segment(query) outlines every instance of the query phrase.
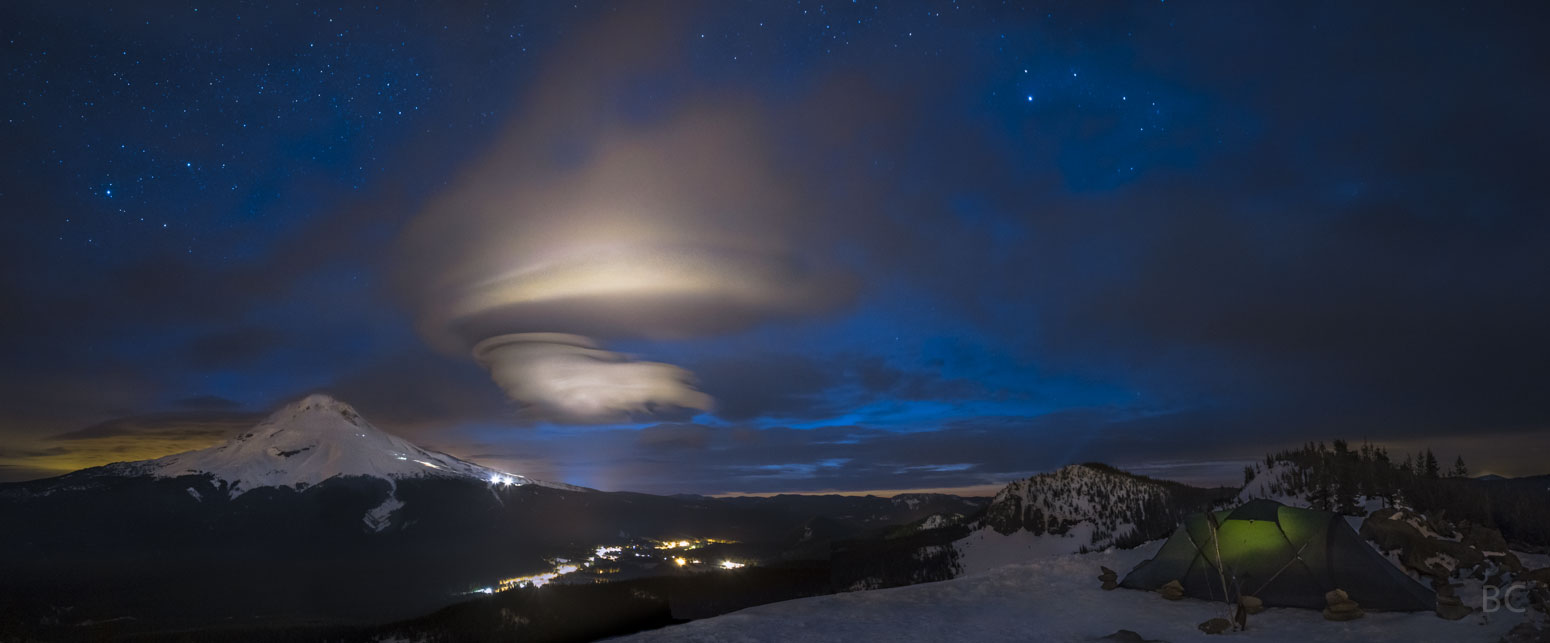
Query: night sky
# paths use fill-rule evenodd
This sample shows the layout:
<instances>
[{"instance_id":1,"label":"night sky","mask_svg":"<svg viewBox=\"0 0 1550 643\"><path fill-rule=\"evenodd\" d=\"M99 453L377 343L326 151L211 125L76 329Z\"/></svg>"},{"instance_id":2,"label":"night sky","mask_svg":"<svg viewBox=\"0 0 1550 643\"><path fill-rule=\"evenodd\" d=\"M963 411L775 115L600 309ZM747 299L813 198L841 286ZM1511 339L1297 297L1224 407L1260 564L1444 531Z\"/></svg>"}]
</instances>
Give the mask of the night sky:
<instances>
[{"instance_id":1,"label":"night sky","mask_svg":"<svg viewBox=\"0 0 1550 643\"><path fill-rule=\"evenodd\" d=\"M1550 246L1546 12L1535 4L1168 2L1128 3L402 3L331 5L6 2L1 6L0 331L0 480L20 480L206 446L298 395L325 390L356 406L373 424L422 444L512 472L612 490L709 493L984 488L1072 462L1102 460L1150 475L1226 483L1266 450L1341 437L1464 456L1476 472L1545 473L1550 457Z\"/></svg>"}]
</instances>

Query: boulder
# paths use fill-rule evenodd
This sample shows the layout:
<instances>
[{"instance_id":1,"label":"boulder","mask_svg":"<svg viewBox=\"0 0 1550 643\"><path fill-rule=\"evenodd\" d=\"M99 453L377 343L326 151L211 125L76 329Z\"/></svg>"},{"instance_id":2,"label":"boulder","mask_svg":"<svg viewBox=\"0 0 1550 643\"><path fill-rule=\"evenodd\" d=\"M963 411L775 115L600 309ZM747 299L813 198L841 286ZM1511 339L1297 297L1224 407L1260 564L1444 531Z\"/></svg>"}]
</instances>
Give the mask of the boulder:
<instances>
[{"instance_id":1,"label":"boulder","mask_svg":"<svg viewBox=\"0 0 1550 643\"><path fill-rule=\"evenodd\" d=\"M1532 581L1536 581L1550 585L1550 567L1533 570L1528 570L1518 575L1517 580L1527 582Z\"/></svg>"},{"instance_id":2,"label":"boulder","mask_svg":"<svg viewBox=\"0 0 1550 643\"><path fill-rule=\"evenodd\" d=\"M1446 518L1446 510L1434 510L1427 512L1421 516L1426 526L1433 532L1444 537L1458 537L1457 532Z\"/></svg>"},{"instance_id":3,"label":"boulder","mask_svg":"<svg viewBox=\"0 0 1550 643\"><path fill-rule=\"evenodd\" d=\"M1257 597L1245 595L1239 597L1238 604L1244 608L1249 615L1253 615L1262 612L1264 608L1263 601Z\"/></svg>"},{"instance_id":4,"label":"boulder","mask_svg":"<svg viewBox=\"0 0 1550 643\"><path fill-rule=\"evenodd\" d=\"M1226 619L1220 618L1212 618L1198 625L1198 629L1207 634L1220 634L1226 632L1231 629L1232 623Z\"/></svg>"},{"instance_id":5,"label":"boulder","mask_svg":"<svg viewBox=\"0 0 1550 643\"><path fill-rule=\"evenodd\" d=\"M1376 511L1362 523L1358 533L1364 538L1372 541L1385 552L1404 548L1413 541L1424 538L1420 531L1406 522L1394 519L1397 510L1390 508Z\"/></svg>"},{"instance_id":6,"label":"boulder","mask_svg":"<svg viewBox=\"0 0 1550 643\"><path fill-rule=\"evenodd\" d=\"M1452 541L1428 539L1424 541L1435 548L1437 552L1451 556L1458 561L1459 566L1467 568L1479 565L1485 562L1485 556L1480 550Z\"/></svg>"},{"instance_id":7,"label":"boulder","mask_svg":"<svg viewBox=\"0 0 1550 643\"><path fill-rule=\"evenodd\" d=\"M1527 582L1529 603L1530 607L1542 613L1550 614L1550 588L1543 583L1535 581Z\"/></svg>"},{"instance_id":8,"label":"boulder","mask_svg":"<svg viewBox=\"0 0 1550 643\"><path fill-rule=\"evenodd\" d=\"M1512 551L1508 551L1500 556L1487 555L1488 560L1493 561L1501 567L1515 574L1522 573L1525 569L1519 558Z\"/></svg>"},{"instance_id":9,"label":"boulder","mask_svg":"<svg viewBox=\"0 0 1550 643\"><path fill-rule=\"evenodd\" d=\"M1491 552L1504 553L1509 551L1509 546L1499 530L1477 525L1469 525L1465 530L1461 541L1464 545L1476 548L1484 552Z\"/></svg>"},{"instance_id":10,"label":"boulder","mask_svg":"<svg viewBox=\"0 0 1550 643\"><path fill-rule=\"evenodd\" d=\"M1404 566L1420 574L1439 579L1445 579L1451 575L1452 570L1441 564L1442 557L1446 556L1454 561L1454 569L1468 569L1476 567L1485 561L1485 557L1480 551L1463 545L1462 543L1421 537L1404 546L1401 561Z\"/></svg>"},{"instance_id":11,"label":"boulder","mask_svg":"<svg viewBox=\"0 0 1550 643\"><path fill-rule=\"evenodd\" d=\"M1436 606L1436 612L1439 617L1448 620L1460 620L1466 617L1472 613L1471 609L1463 605L1460 599L1455 596L1449 595L1438 594Z\"/></svg>"},{"instance_id":12,"label":"boulder","mask_svg":"<svg viewBox=\"0 0 1550 643\"><path fill-rule=\"evenodd\" d=\"M1184 589L1181 583L1177 580L1171 580L1156 591L1164 598L1170 600L1180 600L1184 595Z\"/></svg>"},{"instance_id":13,"label":"boulder","mask_svg":"<svg viewBox=\"0 0 1550 643\"><path fill-rule=\"evenodd\" d=\"M1335 589L1325 594L1327 606L1323 611L1324 619L1332 621L1350 621L1364 616L1364 612L1360 609L1357 603L1351 600L1346 592L1340 589Z\"/></svg>"}]
</instances>

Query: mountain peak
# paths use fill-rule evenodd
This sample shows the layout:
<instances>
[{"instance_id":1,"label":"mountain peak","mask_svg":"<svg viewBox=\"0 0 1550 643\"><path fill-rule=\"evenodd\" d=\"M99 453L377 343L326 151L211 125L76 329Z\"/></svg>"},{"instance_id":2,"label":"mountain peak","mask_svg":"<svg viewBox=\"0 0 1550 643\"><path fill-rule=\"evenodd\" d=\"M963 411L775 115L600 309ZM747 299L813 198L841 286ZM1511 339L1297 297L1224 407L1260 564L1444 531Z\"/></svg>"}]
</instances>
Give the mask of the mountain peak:
<instances>
[{"instance_id":1,"label":"mountain peak","mask_svg":"<svg viewBox=\"0 0 1550 643\"><path fill-rule=\"evenodd\" d=\"M223 444L130 465L134 468L161 477L208 474L228 484L232 497L262 486L303 488L337 476L371 476L390 480L415 477L471 478L498 485L519 485L539 482L528 478L478 465L443 453L427 450L372 426L350 405L325 394L313 394L284 406L250 429L239 431ZM567 485L539 483L548 486L571 488Z\"/></svg>"},{"instance_id":2,"label":"mountain peak","mask_svg":"<svg viewBox=\"0 0 1550 643\"><path fill-rule=\"evenodd\" d=\"M256 427L238 432L231 437L230 442L246 442L255 440L294 442L310 438L326 439L353 435L357 437L369 437L373 434L388 435L364 420L352 406L329 395L316 393L285 405L273 412ZM280 430L262 430L267 427L278 427Z\"/></svg>"},{"instance_id":3,"label":"mountain peak","mask_svg":"<svg viewBox=\"0 0 1550 643\"><path fill-rule=\"evenodd\" d=\"M292 414L311 411L324 411L358 415L354 407L326 393L314 393L280 408L271 416L286 413Z\"/></svg>"}]
</instances>

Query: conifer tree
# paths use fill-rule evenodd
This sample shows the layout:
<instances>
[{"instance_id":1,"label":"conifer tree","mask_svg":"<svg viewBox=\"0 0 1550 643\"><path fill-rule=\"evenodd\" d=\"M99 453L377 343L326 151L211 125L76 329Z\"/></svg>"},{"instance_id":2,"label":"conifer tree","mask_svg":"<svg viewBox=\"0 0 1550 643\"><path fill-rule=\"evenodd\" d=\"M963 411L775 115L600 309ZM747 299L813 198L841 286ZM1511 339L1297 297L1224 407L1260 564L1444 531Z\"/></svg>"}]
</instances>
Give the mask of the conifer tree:
<instances>
[{"instance_id":1,"label":"conifer tree","mask_svg":"<svg viewBox=\"0 0 1550 643\"><path fill-rule=\"evenodd\" d=\"M1373 459L1374 469L1374 480L1375 494L1383 499L1386 506L1393 507L1397 494L1397 473L1394 469L1385 450L1380 448L1375 450Z\"/></svg>"}]
</instances>

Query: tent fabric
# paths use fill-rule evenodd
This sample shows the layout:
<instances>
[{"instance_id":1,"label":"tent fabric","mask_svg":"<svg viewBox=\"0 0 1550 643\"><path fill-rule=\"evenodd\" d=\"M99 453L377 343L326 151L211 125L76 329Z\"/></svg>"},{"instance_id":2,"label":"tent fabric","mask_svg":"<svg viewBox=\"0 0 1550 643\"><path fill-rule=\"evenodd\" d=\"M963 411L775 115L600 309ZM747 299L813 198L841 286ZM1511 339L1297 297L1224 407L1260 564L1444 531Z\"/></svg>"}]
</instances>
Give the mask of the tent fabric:
<instances>
[{"instance_id":1,"label":"tent fabric","mask_svg":"<svg viewBox=\"0 0 1550 643\"><path fill-rule=\"evenodd\" d=\"M1236 508L1212 513L1220 530L1214 530L1205 513L1188 517L1152 559L1140 563L1119 585L1131 589L1154 590L1173 580L1179 580L1188 596L1210 600L1235 600L1240 594L1260 597L1265 605L1319 609L1325 607L1325 593L1339 587L1366 610L1429 611L1435 608L1435 594L1399 569L1365 542L1339 514L1284 506L1271 500L1253 500Z\"/></svg>"}]
</instances>

